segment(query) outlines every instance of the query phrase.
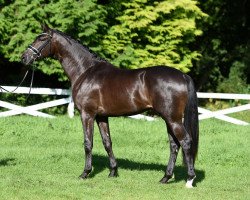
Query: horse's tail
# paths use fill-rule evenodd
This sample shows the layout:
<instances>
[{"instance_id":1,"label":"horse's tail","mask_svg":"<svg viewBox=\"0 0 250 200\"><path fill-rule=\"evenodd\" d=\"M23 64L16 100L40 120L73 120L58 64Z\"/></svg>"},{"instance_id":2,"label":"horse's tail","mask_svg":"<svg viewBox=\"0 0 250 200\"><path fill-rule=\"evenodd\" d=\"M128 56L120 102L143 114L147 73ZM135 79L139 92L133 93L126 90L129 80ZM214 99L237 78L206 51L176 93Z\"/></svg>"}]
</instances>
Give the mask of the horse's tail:
<instances>
[{"instance_id":1,"label":"horse's tail","mask_svg":"<svg viewBox=\"0 0 250 200\"><path fill-rule=\"evenodd\" d=\"M198 111L198 103L197 96L193 81L192 80L190 76L186 75L185 74L186 81L187 79L188 89L188 99L187 104L185 109L184 118L184 126L186 130L191 137L192 141L191 146L191 151L194 163L198 152L199 134L199 130Z\"/></svg>"}]
</instances>

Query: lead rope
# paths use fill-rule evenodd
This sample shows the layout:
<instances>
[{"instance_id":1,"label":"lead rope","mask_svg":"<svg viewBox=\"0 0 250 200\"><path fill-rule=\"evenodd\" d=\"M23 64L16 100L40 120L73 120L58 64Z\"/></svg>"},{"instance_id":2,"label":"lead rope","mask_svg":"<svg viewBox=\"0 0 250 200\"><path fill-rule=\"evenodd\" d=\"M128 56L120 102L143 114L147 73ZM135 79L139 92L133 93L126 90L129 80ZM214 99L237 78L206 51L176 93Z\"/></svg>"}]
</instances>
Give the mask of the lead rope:
<instances>
[{"instance_id":1,"label":"lead rope","mask_svg":"<svg viewBox=\"0 0 250 200\"><path fill-rule=\"evenodd\" d=\"M31 93L32 85L33 87L34 73L34 66L33 64L32 71L32 75L30 85L29 91L28 95L26 99L26 103L27 103Z\"/></svg>"},{"instance_id":2,"label":"lead rope","mask_svg":"<svg viewBox=\"0 0 250 200\"><path fill-rule=\"evenodd\" d=\"M10 91L1 86L0 87L1 92L4 91L9 93L13 93L22 85L28 74L30 70L31 69L28 69L25 74L23 78L16 88L14 90ZM32 75L30 84L28 96L27 95L26 101L26 103L30 95L33 84L34 76L34 65L32 68Z\"/></svg>"},{"instance_id":3,"label":"lead rope","mask_svg":"<svg viewBox=\"0 0 250 200\"><path fill-rule=\"evenodd\" d=\"M1 86L0 85L1 92L4 91L10 93L14 93L22 84L26 78L29 72L29 69L28 69L25 74L23 78L16 88L14 90L10 91Z\"/></svg>"}]
</instances>

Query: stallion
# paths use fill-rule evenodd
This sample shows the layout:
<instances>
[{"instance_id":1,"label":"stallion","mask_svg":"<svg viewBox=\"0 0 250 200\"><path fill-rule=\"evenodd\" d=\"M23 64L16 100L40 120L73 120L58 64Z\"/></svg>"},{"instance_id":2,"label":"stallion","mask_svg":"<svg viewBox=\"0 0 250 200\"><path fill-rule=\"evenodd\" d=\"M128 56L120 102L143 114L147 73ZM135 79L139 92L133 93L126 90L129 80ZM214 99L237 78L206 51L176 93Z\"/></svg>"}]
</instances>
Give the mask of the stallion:
<instances>
[{"instance_id":1,"label":"stallion","mask_svg":"<svg viewBox=\"0 0 250 200\"><path fill-rule=\"evenodd\" d=\"M199 132L198 123L198 116L197 97L193 81L189 76L176 69L165 66L157 66L132 70L120 69L114 66L107 61L99 57L88 48L64 33L50 28L45 23L42 27L43 32L37 36L35 40L24 52L21 57L22 63L26 65L30 65L35 61L43 58L50 57L58 60L62 66L71 83L73 100L80 113L82 122L84 135L85 165L80 178L86 180L92 169L92 159L93 137L94 121L96 121L99 128L103 144L108 155L110 163L110 170L109 177L114 177L118 175L118 165L112 149L112 144L109 127L108 117L124 116L137 114L147 110L152 110L158 114L165 122L167 127L170 144L170 157L163 178L159 181L166 184L172 177L178 152L181 146L183 153L183 159L187 169L188 179L187 177L186 187L191 188L194 180L196 176L194 166L196 155L198 151Z\"/></svg>"}]
</instances>

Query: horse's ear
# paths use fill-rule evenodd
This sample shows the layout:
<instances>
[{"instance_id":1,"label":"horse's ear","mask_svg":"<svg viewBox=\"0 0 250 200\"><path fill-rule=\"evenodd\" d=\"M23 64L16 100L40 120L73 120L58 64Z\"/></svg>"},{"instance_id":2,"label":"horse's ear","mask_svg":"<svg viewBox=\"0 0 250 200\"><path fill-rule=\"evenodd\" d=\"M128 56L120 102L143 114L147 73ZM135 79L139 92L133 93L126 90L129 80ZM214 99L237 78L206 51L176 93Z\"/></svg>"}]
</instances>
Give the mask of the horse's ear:
<instances>
[{"instance_id":1,"label":"horse's ear","mask_svg":"<svg viewBox=\"0 0 250 200\"><path fill-rule=\"evenodd\" d=\"M44 24L41 24L41 29L42 27L43 32L49 32L50 28L49 27L46 23L42 23Z\"/></svg>"}]
</instances>

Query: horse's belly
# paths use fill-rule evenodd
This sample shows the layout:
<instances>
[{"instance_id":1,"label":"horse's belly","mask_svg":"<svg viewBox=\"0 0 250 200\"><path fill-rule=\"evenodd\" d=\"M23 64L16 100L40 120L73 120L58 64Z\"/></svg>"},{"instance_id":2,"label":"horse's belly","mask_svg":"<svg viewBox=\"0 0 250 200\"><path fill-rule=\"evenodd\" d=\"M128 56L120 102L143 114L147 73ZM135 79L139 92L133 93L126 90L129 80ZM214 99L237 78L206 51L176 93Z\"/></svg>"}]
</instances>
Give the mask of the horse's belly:
<instances>
[{"instance_id":1,"label":"horse's belly","mask_svg":"<svg viewBox=\"0 0 250 200\"><path fill-rule=\"evenodd\" d=\"M106 101L98 107L98 114L114 116L128 115L131 114L138 113L144 110L148 109L152 107L149 102L144 99L138 98L124 97L122 98L112 98L112 100L110 101Z\"/></svg>"}]
</instances>

